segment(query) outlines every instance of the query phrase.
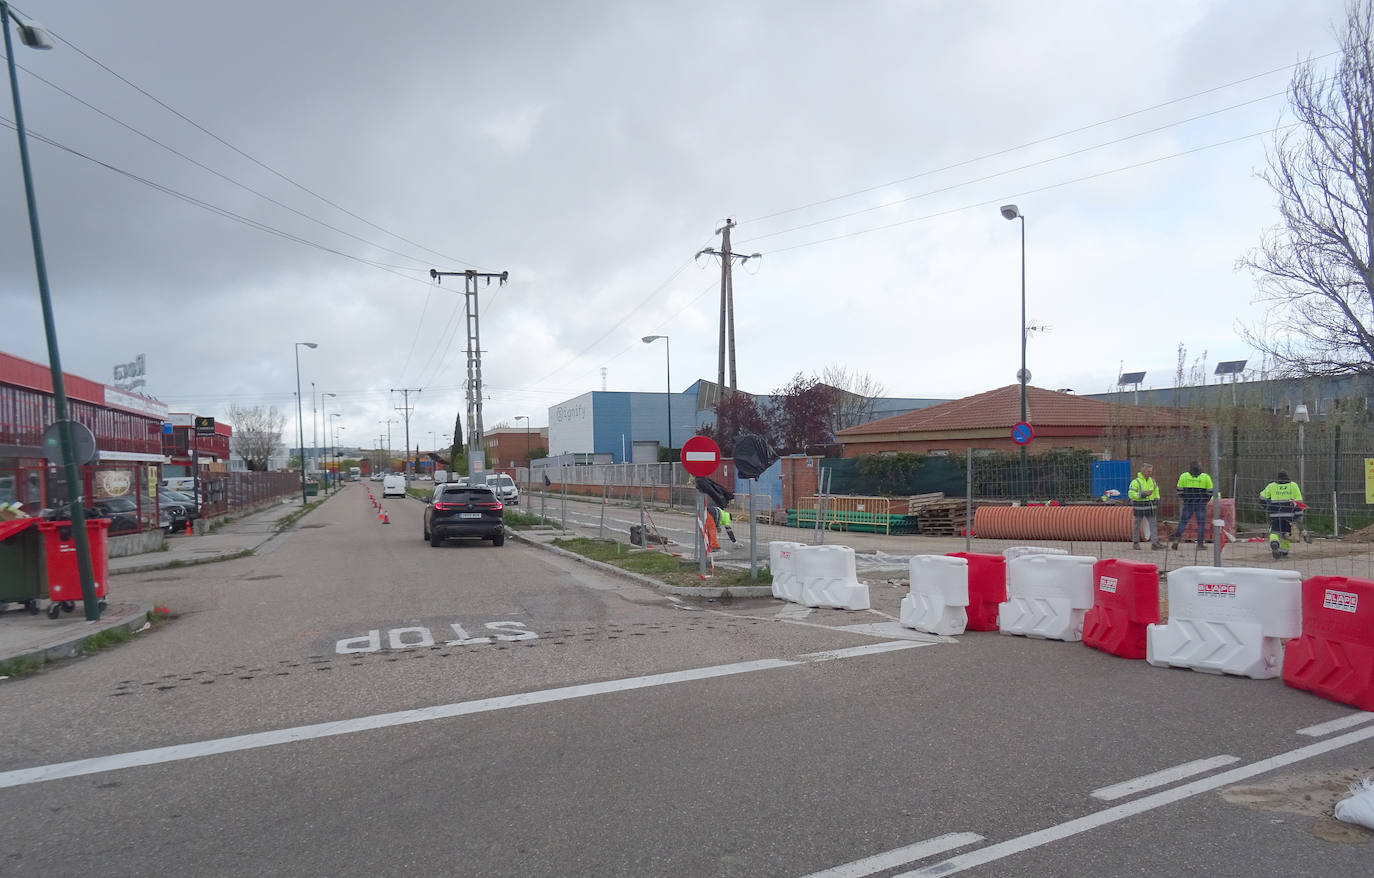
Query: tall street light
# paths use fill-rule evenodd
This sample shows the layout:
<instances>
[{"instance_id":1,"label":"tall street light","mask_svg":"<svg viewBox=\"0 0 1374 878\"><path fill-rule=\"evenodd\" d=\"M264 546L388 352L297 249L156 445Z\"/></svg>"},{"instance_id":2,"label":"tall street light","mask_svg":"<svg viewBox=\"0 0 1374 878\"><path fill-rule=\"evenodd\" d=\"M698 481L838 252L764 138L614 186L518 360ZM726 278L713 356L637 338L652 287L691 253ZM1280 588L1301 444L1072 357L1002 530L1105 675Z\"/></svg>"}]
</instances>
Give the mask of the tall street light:
<instances>
[{"instance_id":1,"label":"tall street light","mask_svg":"<svg viewBox=\"0 0 1374 878\"><path fill-rule=\"evenodd\" d=\"M306 488L305 461L303 431L303 411L300 379L299 348L305 346L311 349L317 348L319 344L312 342L295 342L295 349L298 411L298 433L300 456L300 480L303 505L307 503Z\"/></svg>"},{"instance_id":2,"label":"tall street light","mask_svg":"<svg viewBox=\"0 0 1374 878\"><path fill-rule=\"evenodd\" d=\"M326 442L331 448L331 453L327 454L326 461L334 461L334 491L337 492L339 485L339 469L337 455L337 431L343 428L337 426L333 419L341 417L341 413L328 413ZM331 436L333 440L331 445Z\"/></svg>"},{"instance_id":3,"label":"tall street light","mask_svg":"<svg viewBox=\"0 0 1374 878\"><path fill-rule=\"evenodd\" d=\"M1026 319L1025 270L1025 218L1015 203L1000 207L1001 215L1008 220L1020 220L1021 243L1021 315L1020 322L1021 366L1017 376L1020 387L1020 421L1027 422L1027 384L1031 376L1026 367L1027 340ZM1021 478L1021 502L1026 503L1028 488L1028 465L1026 444L1022 444L1020 450Z\"/></svg>"},{"instance_id":4,"label":"tall street light","mask_svg":"<svg viewBox=\"0 0 1374 878\"><path fill-rule=\"evenodd\" d=\"M53 388L55 414L76 552L85 619L96 622L100 617L83 506L82 489L69 417L69 410L59 352L26 135L10 29L10 19L14 19L23 45L37 49L51 49L53 44L49 35L41 25L11 10L8 3L0 0L0 28L4 33L4 42L33 250Z\"/></svg>"},{"instance_id":5,"label":"tall street light","mask_svg":"<svg viewBox=\"0 0 1374 878\"><path fill-rule=\"evenodd\" d=\"M668 335L651 335L641 338L644 343L649 344L661 338L665 341L665 364L667 375L666 393L667 409L667 447L671 452L672 446L671 385L670 362L670 341Z\"/></svg>"}]
</instances>

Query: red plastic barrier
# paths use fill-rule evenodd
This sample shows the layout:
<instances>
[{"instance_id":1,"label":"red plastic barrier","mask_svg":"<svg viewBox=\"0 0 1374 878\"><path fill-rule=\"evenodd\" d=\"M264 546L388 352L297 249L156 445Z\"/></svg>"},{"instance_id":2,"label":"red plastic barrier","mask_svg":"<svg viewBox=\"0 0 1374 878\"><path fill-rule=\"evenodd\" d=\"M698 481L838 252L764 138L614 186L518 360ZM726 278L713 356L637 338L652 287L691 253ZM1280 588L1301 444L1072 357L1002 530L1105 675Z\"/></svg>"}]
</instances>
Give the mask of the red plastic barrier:
<instances>
[{"instance_id":1,"label":"red plastic barrier","mask_svg":"<svg viewBox=\"0 0 1374 878\"><path fill-rule=\"evenodd\" d=\"M1114 655L1131 659L1146 659L1146 625L1160 622L1159 605L1159 573L1155 564L1104 558L1094 565L1094 606L1084 614L1083 644Z\"/></svg>"},{"instance_id":2,"label":"red plastic barrier","mask_svg":"<svg viewBox=\"0 0 1374 878\"><path fill-rule=\"evenodd\" d=\"M999 631L998 617L1000 604L1007 601L1006 576L1006 559L1000 555L975 553L956 552L947 554L952 557L965 558L968 562L968 580L969 600L966 630Z\"/></svg>"},{"instance_id":3,"label":"red plastic barrier","mask_svg":"<svg viewBox=\"0 0 1374 878\"><path fill-rule=\"evenodd\" d=\"M1351 705L1366 711L1374 711L1374 581L1322 575L1307 579L1302 585L1302 635L1286 644L1282 678L1288 686L1309 691L1327 699Z\"/></svg>"}]
</instances>

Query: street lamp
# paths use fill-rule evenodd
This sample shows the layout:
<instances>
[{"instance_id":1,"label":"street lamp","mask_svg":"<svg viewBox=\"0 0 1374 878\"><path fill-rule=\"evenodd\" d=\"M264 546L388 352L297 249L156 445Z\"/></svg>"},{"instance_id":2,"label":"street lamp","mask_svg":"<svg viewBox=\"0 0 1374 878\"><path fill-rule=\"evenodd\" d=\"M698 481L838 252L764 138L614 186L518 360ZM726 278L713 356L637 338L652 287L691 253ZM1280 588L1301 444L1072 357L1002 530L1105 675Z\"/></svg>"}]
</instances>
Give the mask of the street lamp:
<instances>
[{"instance_id":1,"label":"street lamp","mask_svg":"<svg viewBox=\"0 0 1374 878\"><path fill-rule=\"evenodd\" d=\"M59 352L33 181L9 24L13 17L23 45L37 49L51 49L53 44L49 35L41 25L11 10L8 3L0 0L0 28L4 33L4 42L25 191L33 251L51 373L56 421L75 545L84 612L87 622L100 620L100 608L96 593L83 505L82 489L69 417L69 410Z\"/></svg>"},{"instance_id":2,"label":"street lamp","mask_svg":"<svg viewBox=\"0 0 1374 878\"><path fill-rule=\"evenodd\" d=\"M665 364L667 375L666 393L667 407L667 447L671 452L672 446L671 386L670 365L670 341L668 335L651 335L641 338L644 343L649 344L661 338L665 341Z\"/></svg>"},{"instance_id":3,"label":"street lamp","mask_svg":"<svg viewBox=\"0 0 1374 878\"><path fill-rule=\"evenodd\" d=\"M328 429L329 422L328 418L333 416L326 416L327 406L325 399L329 397L337 397L337 393L332 393L320 392L320 419L326 427L326 441L327 447L329 442ZM330 480L328 471L326 466L325 477L326 488L329 486ZM326 465L330 456L326 453ZM314 453L318 454L318 448ZM317 464L316 469L320 469ZM314 386L312 381L312 390Z\"/></svg>"},{"instance_id":4,"label":"street lamp","mask_svg":"<svg viewBox=\"0 0 1374 878\"><path fill-rule=\"evenodd\" d=\"M311 349L317 348L319 344L312 342L295 342L295 349L298 411L298 432L300 455L300 472L301 488L303 505L307 503L306 492L305 458L304 451L302 398L300 384L299 347L305 346Z\"/></svg>"},{"instance_id":5,"label":"street lamp","mask_svg":"<svg viewBox=\"0 0 1374 878\"><path fill-rule=\"evenodd\" d=\"M1021 316L1020 321L1021 367L1017 374L1017 378L1020 385L1020 422L1027 422L1027 384L1031 376L1026 367L1027 338L1026 321L1025 272L1025 218L1015 203L1000 207L1000 214L1007 220L1020 220L1021 244ZM1020 450L1021 478L1021 500L1023 504L1027 501L1028 481L1028 465L1026 444L1022 444Z\"/></svg>"}]
</instances>

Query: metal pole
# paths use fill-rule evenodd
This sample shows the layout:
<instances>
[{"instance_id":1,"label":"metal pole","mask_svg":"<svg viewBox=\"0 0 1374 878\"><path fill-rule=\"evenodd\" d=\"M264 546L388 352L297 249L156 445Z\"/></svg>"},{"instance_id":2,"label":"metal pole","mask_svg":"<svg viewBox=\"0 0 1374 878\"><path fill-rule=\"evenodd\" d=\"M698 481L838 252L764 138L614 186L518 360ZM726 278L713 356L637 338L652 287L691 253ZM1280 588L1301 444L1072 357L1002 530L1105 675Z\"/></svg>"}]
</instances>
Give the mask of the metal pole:
<instances>
[{"instance_id":1,"label":"metal pole","mask_svg":"<svg viewBox=\"0 0 1374 878\"><path fill-rule=\"evenodd\" d=\"M671 459L672 439L671 391L670 338L664 335L665 343L666 389L667 416L668 420L667 427L667 437L669 453Z\"/></svg>"},{"instance_id":2,"label":"metal pole","mask_svg":"<svg viewBox=\"0 0 1374 878\"><path fill-rule=\"evenodd\" d=\"M598 539L605 540L605 520L607 501L607 493L608 487L605 478L603 478L603 503L601 508Z\"/></svg>"},{"instance_id":3,"label":"metal pole","mask_svg":"<svg viewBox=\"0 0 1374 878\"><path fill-rule=\"evenodd\" d=\"M755 497L754 490L756 479L749 479L749 486L748 503L750 551L750 580L757 580L758 576L757 551L757 538L755 508Z\"/></svg>"},{"instance_id":4,"label":"metal pole","mask_svg":"<svg viewBox=\"0 0 1374 878\"><path fill-rule=\"evenodd\" d=\"M695 537L699 570L699 574L704 577L707 573L707 564L706 555L707 545L704 535L704 518L705 510L702 493L698 492L697 497L694 523L696 532Z\"/></svg>"},{"instance_id":5,"label":"metal pole","mask_svg":"<svg viewBox=\"0 0 1374 878\"><path fill-rule=\"evenodd\" d=\"M1020 220L1021 243L1021 367L1019 375L1020 391L1020 417L1022 422L1027 422L1027 384L1028 374L1026 370L1027 337L1026 324L1026 256L1025 233L1025 217L1017 212ZM1023 507L1028 499L1029 484L1028 469L1028 452L1026 444L1022 444L1020 450L1021 486L1021 500Z\"/></svg>"},{"instance_id":6,"label":"metal pole","mask_svg":"<svg viewBox=\"0 0 1374 878\"><path fill-rule=\"evenodd\" d=\"M973 482L973 458L971 445L966 451L966 500L965 545L965 552L971 552L972 527L973 519L972 504Z\"/></svg>"},{"instance_id":7,"label":"metal pole","mask_svg":"<svg viewBox=\"0 0 1374 878\"><path fill-rule=\"evenodd\" d=\"M1298 441L1299 447L1299 478L1298 483L1300 487L1306 483L1305 476L1305 423L1298 423L1299 433Z\"/></svg>"},{"instance_id":8,"label":"metal pole","mask_svg":"<svg viewBox=\"0 0 1374 878\"><path fill-rule=\"evenodd\" d=\"M1218 478L1213 487L1213 567L1221 567L1221 551L1223 527L1225 523L1221 513L1221 496ZM1218 430L1214 427L1209 430L1210 434L1211 468L1213 472L1219 472L1220 452L1219 437Z\"/></svg>"},{"instance_id":9,"label":"metal pole","mask_svg":"<svg viewBox=\"0 0 1374 878\"><path fill-rule=\"evenodd\" d=\"M316 389L316 383L312 380L312 434L311 471L317 474L319 469L318 462L318 407Z\"/></svg>"},{"instance_id":10,"label":"metal pole","mask_svg":"<svg viewBox=\"0 0 1374 878\"><path fill-rule=\"evenodd\" d=\"M562 501L560 527L564 530L567 530L567 476L565 468L560 466L560 471L562 486Z\"/></svg>"},{"instance_id":11,"label":"metal pole","mask_svg":"<svg viewBox=\"0 0 1374 878\"><path fill-rule=\"evenodd\" d=\"M299 348L301 343L297 342L295 348L298 410L298 433L300 456L300 471L301 493L303 506L307 503L306 492L305 457L303 438L303 411L300 387Z\"/></svg>"}]
</instances>

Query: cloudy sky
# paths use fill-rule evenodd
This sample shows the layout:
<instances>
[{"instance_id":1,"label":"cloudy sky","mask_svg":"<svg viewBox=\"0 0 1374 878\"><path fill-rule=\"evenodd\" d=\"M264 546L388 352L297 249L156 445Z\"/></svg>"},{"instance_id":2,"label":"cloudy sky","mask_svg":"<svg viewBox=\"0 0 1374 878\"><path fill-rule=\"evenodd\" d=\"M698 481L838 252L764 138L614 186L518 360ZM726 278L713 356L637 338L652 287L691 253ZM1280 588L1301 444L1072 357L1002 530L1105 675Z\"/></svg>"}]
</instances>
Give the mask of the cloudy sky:
<instances>
[{"instance_id":1,"label":"cloudy sky","mask_svg":"<svg viewBox=\"0 0 1374 878\"><path fill-rule=\"evenodd\" d=\"M524 415L542 427L551 405L606 385L609 390L662 390L664 349L640 343L644 334L670 335L674 389L715 376L719 267L693 257L731 216L735 250L764 254L735 273L738 372L741 387L762 394L832 363L870 374L892 396L957 397L1014 382L1019 362L1020 235L997 207L1015 201L1025 215L1027 314L1034 325L1027 355L1034 385L1097 393L1113 387L1120 367L1148 371L1145 386L1171 386L1180 343L1211 372L1216 361L1252 357L1236 329L1262 319L1253 279L1234 265L1277 220L1273 196L1258 178L1274 129L1289 122L1283 93L1297 61L1330 66L1343 0L970 0L713 2L248 0L231 5L164 0L24 0L16 5L58 38L52 52L15 47L65 371L111 383L113 365L147 354L147 390L177 410L219 415L228 403L275 405L294 414L294 341L319 343L301 354L301 380L328 394L346 443L373 447L402 400L390 388L415 387L412 446L451 431L465 376L461 281L432 285L428 269L509 271L510 283L482 290L486 425ZM0 104L0 350L47 362L10 103Z\"/></svg>"}]
</instances>

